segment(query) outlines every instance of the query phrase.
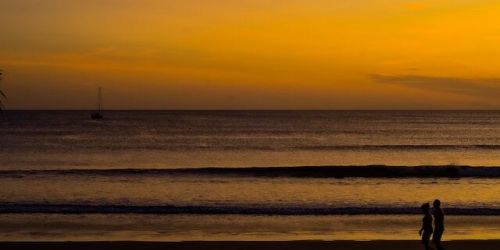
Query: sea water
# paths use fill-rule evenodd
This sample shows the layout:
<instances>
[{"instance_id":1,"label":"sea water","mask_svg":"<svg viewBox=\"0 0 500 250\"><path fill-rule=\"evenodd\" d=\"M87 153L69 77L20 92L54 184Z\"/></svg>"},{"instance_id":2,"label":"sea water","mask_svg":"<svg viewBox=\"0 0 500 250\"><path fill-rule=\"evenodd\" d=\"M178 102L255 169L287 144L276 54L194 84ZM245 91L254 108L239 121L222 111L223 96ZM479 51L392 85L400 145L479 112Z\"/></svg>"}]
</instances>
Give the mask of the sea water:
<instances>
[{"instance_id":1,"label":"sea water","mask_svg":"<svg viewBox=\"0 0 500 250\"><path fill-rule=\"evenodd\" d=\"M446 239L469 239L500 238L500 177L500 112L494 111L107 111L103 121L91 121L88 111L10 111L0 125L0 240L218 240L369 239L417 239L420 220L418 206L437 198L441 199L448 215ZM446 169L443 175L434 169Z\"/></svg>"}]
</instances>

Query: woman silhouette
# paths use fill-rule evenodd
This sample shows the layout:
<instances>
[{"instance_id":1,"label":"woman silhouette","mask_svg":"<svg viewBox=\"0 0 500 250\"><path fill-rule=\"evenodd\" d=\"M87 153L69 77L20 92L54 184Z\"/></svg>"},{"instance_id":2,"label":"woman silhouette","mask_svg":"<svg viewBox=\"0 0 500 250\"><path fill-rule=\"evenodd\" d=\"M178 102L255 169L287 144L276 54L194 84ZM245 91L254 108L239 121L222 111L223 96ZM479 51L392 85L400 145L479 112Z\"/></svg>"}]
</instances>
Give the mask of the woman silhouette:
<instances>
[{"instance_id":1,"label":"woman silhouette","mask_svg":"<svg viewBox=\"0 0 500 250\"><path fill-rule=\"evenodd\" d=\"M425 250L429 250L432 249L429 245L429 241L431 236L433 233L433 225L432 227L433 220L432 216L430 212L430 204L428 203L424 203L421 207L422 211L424 215L423 220L422 227L419 232L419 234L422 238L422 244L424 245L425 249Z\"/></svg>"}]
</instances>

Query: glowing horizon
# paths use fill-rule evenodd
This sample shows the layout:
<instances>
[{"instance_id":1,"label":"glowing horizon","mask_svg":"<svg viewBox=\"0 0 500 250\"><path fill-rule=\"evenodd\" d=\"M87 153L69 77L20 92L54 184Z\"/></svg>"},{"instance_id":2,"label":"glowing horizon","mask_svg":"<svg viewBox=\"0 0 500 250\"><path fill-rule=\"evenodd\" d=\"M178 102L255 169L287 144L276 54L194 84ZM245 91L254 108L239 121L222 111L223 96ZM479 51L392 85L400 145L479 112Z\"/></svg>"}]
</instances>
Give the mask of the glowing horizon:
<instances>
[{"instance_id":1,"label":"glowing horizon","mask_svg":"<svg viewBox=\"0 0 500 250\"><path fill-rule=\"evenodd\" d=\"M284 1L244 0L240 1L106 0L69 1L55 0L4 0L0 9L0 66L6 74L0 86L8 95L7 107L13 109L85 109L94 107L97 86L103 86L106 109L500 109L500 47L500 15L500 3L487 0L452 0L419 1L393 0L313 0L309 1L293 0Z\"/></svg>"}]
</instances>

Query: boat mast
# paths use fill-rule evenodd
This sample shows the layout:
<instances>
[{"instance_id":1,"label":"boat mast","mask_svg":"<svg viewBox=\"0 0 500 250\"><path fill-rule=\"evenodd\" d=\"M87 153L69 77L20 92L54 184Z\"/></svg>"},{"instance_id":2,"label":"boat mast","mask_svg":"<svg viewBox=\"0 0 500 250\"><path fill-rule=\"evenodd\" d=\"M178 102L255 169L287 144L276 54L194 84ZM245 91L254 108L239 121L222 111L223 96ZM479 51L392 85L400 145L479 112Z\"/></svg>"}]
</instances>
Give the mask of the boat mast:
<instances>
[{"instance_id":1,"label":"boat mast","mask_svg":"<svg viewBox=\"0 0 500 250\"><path fill-rule=\"evenodd\" d=\"M98 112L101 113L102 109L102 89L103 88L99 87L98 98Z\"/></svg>"}]
</instances>

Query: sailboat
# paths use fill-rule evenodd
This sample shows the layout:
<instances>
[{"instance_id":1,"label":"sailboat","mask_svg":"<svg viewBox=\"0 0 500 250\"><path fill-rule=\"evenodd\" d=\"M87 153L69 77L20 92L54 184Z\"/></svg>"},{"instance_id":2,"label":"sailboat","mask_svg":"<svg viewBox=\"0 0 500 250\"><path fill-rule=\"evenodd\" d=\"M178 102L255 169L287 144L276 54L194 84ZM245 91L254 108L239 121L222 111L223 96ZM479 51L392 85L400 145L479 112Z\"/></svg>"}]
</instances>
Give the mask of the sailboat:
<instances>
[{"instance_id":1,"label":"sailboat","mask_svg":"<svg viewBox=\"0 0 500 250\"><path fill-rule=\"evenodd\" d=\"M102 90L103 89L99 88L98 97L98 110L91 114L91 118L94 120L102 120L104 117L102 113Z\"/></svg>"}]
</instances>

